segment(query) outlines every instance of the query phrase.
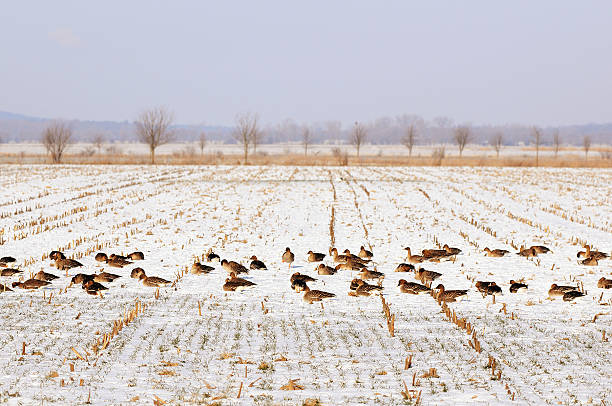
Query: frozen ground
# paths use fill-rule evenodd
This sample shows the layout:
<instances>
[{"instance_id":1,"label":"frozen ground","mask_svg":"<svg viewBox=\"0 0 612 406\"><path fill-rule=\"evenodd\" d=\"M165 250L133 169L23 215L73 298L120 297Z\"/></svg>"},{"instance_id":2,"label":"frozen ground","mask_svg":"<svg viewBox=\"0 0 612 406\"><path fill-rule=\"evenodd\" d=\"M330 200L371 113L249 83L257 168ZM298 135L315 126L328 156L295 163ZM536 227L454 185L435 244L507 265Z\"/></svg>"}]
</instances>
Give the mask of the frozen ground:
<instances>
[{"instance_id":1,"label":"frozen ground","mask_svg":"<svg viewBox=\"0 0 612 406\"><path fill-rule=\"evenodd\" d=\"M584 170L421 168L156 167L86 166L1 166L0 171L0 256L13 255L25 275L42 269L62 276L45 290L1 292L2 324L0 331L0 401L12 404L175 404L300 404L310 398L325 404L416 404L418 394L421 404L609 404L612 396L611 292L596 288L600 276L611 278L612 262L608 259L593 267L578 266L575 255L585 241L608 254L612 248L612 170ZM423 267L443 273L440 281L452 289L470 289L468 300L448 305L457 317L471 324L471 335L451 321L432 297L401 294L396 286L399 279L415 280L412 275L392 272L405 256L405 245L417 251L440 243L463 249L454 262L426 263ZM327 252L333 240L336 247L357 252L361 244L373 248L375 269L385 272L384 297L395 317L394 337L390 336L380 297L356 298L347 295L354 272L342 271L333 276L318 276L306 259L307 250ZM82 262L89 273L103 267L92 258L98 250L113 254L142 250L146 259L122 269L104 269L122 275L101 298L87 295L78 287L66 288L76 271L60 272L51 267L47 254L57 248ZM228 273L219 266L207 276L183 272L210 247L223 258L247 264L251 254L266 262L268 271L251 271L247 278L258 284L252 290L227 294L221 287ZM289 274L298 271L319 279L311 287L336 293L337 298L311 306L290 289ZM543 244L554 252L530 260L513 254L503 258L484 257L484 246L514 251L521 245ZM573 284L582 283L588 296L574 303L546 299L550 283ZM153 289L128 277L133 266L141 266L147 273L176 281L173 288ZM478 280L495 280L504 290L503 296L483 299L473 285ZM509 280L524 278L530 287L525 294L508 294ZM100 349L115 323L132 311L132 318ZM281 261L281 255L287 245L297 255L291 271ZM292 380L304 390L280 390ZM1 277L8 286L19 278ZM405 359L412 355L412 365L405 370ZM474 349L474 335L481 347L480 353Z\"/></svg>"}]
</instances>

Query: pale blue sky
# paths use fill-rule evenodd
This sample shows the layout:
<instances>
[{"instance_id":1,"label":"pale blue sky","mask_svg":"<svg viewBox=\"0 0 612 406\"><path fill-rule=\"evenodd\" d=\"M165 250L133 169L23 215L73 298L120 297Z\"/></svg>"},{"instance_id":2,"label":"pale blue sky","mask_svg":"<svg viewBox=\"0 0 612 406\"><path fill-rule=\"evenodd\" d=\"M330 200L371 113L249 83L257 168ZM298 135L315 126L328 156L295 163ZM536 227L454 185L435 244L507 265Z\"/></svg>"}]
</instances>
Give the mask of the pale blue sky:
<instances>
[{"instance_id":1,"label":"pale blue sky","mask_svg":"<svg viewBox=\"0 0 612 406\"><path fill-rule=\"evenodd\" d=\"M612 1L294 1L3 1L0 14L0 110L39 116L103 120L133 120L143 108L164 104L173 110L179 123L231 124L237 112L257 111L268 124L287 118L303 121L341 120L345 123L371 120L380 116L414 113L429 119L444 114L459 122L503 124L514 123L549 125L612 121Z\"/></svg>"}]
</instances>

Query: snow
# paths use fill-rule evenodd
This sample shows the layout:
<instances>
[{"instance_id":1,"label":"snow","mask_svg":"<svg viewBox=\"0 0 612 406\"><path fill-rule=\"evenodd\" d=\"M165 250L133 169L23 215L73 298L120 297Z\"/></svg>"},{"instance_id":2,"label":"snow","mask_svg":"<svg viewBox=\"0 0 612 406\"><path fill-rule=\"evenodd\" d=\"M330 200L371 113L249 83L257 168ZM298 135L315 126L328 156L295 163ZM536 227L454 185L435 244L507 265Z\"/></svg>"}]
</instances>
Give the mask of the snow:
<instances>
[{"instance_id":1,"label":"snow","mask_svg":"<svg viewBox=\"0 0 612 406\"><path fill-rule=\"evenodd\" d=\"M154 401L170 404L300 404L310 398L325 404L414 404L419 392L421 404L554 404L607 402L612 395L611 346L611 292L596 288L599 277L612 275L610 259L594 267L578 266L576 255L584 241L609 254L612 243L612 171L591 169L413 168L41 166L0 166L0 256L13 255L26 276L44 269L61 277L44 290L1 293L2 325L0 332L0 400L18 404L148 404ZM454 261L426 262L423 267L443 274L439 281L448 289L469 289L468 299L448 306L471 324L483 350L478 354L467 342L473 337L451 322L431 296L401 294L396 284L399 279L414 281L413 275L392 272L405 258L405 245L417 253L440 243L463 249ZM331 224L336 248L357 253L361 244L374 251L374 268L385 273L384 297L395 317L394 338L389 333L380 297L349 297L349 284L357 272L342 271L332 276L318 276L306 259L308 250L327 253L332 243ZM210 248L221 257L247 265L254 254L269 267L244 276L258 285L239 293L221 290L227 274L217 262L209 275L192 275L187 269ZM73 274L101 270L123 275L100 297L87 295L79 286L68 287ZM310 305L290 289L289 276L296 271L318 278L310 287L335 293L337 298ZM93 259L96 252L125 253L143 251L146 258L122 269L106 267ZM572 303L546 299L550 284L580 284L588 296ZM152 275L176 281L174 287L157 289L144 286L128 276L136 265ZM45 255L56 248L82 262L85 270L57 271ZM94 352L94 344L113 329L113 322L132 310L138 301L141 312L113 336L106 348ZM483 298L474 287L476 280L494 280L503 288L503 296ZM553 252L529 259L515 255L518 246L547 245ZM524 294L509 294L509 280L524 278L530 289ZM508 249L512 253L504 258L484 257L484 247ZM297 256L290 269L280 258L286 246ZM488 358L495 358L501 378L493 377ZM279 389L295 379L302 390L287 391ZM412 367L404 369L406 357L412 355ZM438 377L422 377L434 367ZM403 399L404 382L412 399ZM19 276L0 281L10 286Z\"/></svg>"}]
</instances>

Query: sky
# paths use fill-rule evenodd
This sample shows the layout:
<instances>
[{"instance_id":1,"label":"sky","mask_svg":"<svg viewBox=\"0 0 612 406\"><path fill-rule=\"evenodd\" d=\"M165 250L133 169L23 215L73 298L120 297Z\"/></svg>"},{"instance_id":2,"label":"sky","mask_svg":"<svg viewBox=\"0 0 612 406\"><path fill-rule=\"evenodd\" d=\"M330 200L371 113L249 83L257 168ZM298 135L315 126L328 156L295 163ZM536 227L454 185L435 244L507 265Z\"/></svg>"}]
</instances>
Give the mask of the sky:
<instances>
[{"instance_id":1,"label":"sky","mask_svg":"<svg viewBox=\"0 0 612 406\"><path fill-rule=\"evenodd\" d=\"M3 1L0 13L0 110L48 118L132 121L146 108L163 105L174 112L176 122L187 124L232 125L237 113L257 112L263 122L274 123L290 117L298 122L341 120L344 124L403 114L418 114L429 120L440 115L453 118L456 123L554 125L612 122L612 1L400 1L320 0L196 1L30 1Z\"/></svg>"}]
</instances>

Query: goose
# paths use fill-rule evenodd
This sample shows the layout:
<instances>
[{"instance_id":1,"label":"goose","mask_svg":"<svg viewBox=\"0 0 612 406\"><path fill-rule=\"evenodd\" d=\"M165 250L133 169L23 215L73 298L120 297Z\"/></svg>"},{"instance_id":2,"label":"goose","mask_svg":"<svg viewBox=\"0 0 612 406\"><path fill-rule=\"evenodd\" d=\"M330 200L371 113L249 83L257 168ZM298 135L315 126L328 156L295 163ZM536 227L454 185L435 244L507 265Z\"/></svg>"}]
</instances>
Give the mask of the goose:
<instances>
[{"instance_id":1,"label":"goose","mask_svg":"<svg viewBox=\"0 0 612 406\"><path fill-rule=\"evenodd\" d=\"M549 298L563 297L567 292L574 291L578 291L578 288L573 286L560 286L556 284L552 284L548 292Z\"/></svg>"},{"instance_id":2,"label":"goose","mask_svg":"<svg viewBox=\"0 0 612 406\"><path fill-rule=\"evenodd\" d=\"M422 250L422 256L427 260L434 260L449 256L448 252L446 250L432 249L424 249L426 250Z\"/></svg>"},{"instance_id":3,"label":"goose","mask_svg":"<svg viewBox=\"0 0 612 406\"><path fill-rule=\"evenodd\" d=\"M424 257L421 255L413 255L411 254L411 250L408 246L403 249L407 251L407 256L406 258L409 263L414 264L420 263L424 261Z\"/></svg>"},{"instance_id":4,"label":"goose","mask_svg":"<svg viewBox=\"0 0 612 406\"><path fill-rule=\"evenodd\" d=\"M339 254L336 248L332 248L330 252L335 263L345 263L354 258L350 257L352 256ZM361 261L357 261L353 260L353 262L357 262L361 263Z\"/></svg>"},{"instance_id":5,"label":"goose","mask_svg":"<svg viewBox=\"0 0 612 406\"><path fill-rule=\"evenodd\" d=\"M220 260L220 259L219 255L216 254L211 251L206 254L206 258L207 262L219 262Z\"/></svg>"},{"instance_id":6,"label":"goose","mask_svg":"<svg viewBox=\"0 0 612 406\"><path fill-rule=\"evenodd\" d=\"M415 267L411 264L401 263L395 268L394 272L413 272L415 271Z\"/></svg>"},{"instance_id":7,"label":"goose","mask_svg":"<svg viewBox=\"0 0 612 406\"><path fill-rule=\"evenodd\" d=\"M563 301L569 302L581 297L585 296L585 294L581 292L577 291L573 290L575 291L570 291L563 294Z\"/></svg>"},{"instance_id":8,"label":"goose","mask_svg":"<svg viewBox=\"0 0 612 406\"><path fill-rule=\"evenodd\" d=\"M139 279L143 284L144 286L155 287L164 287L169 286L173 283L169 281L162 278L153 276L151 277L147 276L143 270L140 274Z\"/></svg>"},{"instance_id":9,"label":"goose","mask_svg":"<svg viewBox=\"0 0 612 406\"><path fill-rule=\"evenodd\" d=\"M98 262L105 262L108 260L108 256L104 253L102 252L100 252L95 255L95 260Z\"/></svg>"},{"instance_id":10,"label":"goose","mask_svg":"<svg viewBox=\"0 0 612 406\"><path fill-rule=\"evenodd\" d=\"M437 295L436 293L436 298L441 301L448 302L452 302L461 301L465 297L467 297L468 290L445 290L444 285L440 284L434 289L438 291Z\"/></svg>"},{"instance_id":11,"label":"goose","mask_svg":"<svg viewBox=\"0 0 612 406\"><path fill-rule=\"evenodd\" d=\"M376 279L381 283L385 276L384 273L376 271L372 271L365 269L363 269L360 273L360 277L365 280L374 279Z\"/></svg>"},{"instance_id":12,"label":"goose","mask_svg":"<svg viewBox=\"0 0 612 406\"><path fill-rule=\"evenodd\" d=\"M364 264L367 264L371 262L371 260L362 258L357 255L352 254L349 249L344 249L343 253L347 258L348 256L348 261L352 261Z\"/></svg>"},{"instance_id":13,"label":"goose","mask_svg":"<svg viewBox=\"0 0 612 406\"><path fill-rule=\"evenodd\" d=\"M12 285L13 289L17 287L23 289L37 289L41 287L46 286L50 284L50 282L34 279L29 279L24 282L14 282Z\"/></svg>"},{"instance_id":14,"label":"goose","mask_svg":"<svg viewBox=\"0 0 612 406\"><path fill-rule=\"evenodd\" d=\"M515 280L510 280L511 285L509 289L510 293L521 293L527 290L528 289L528 285L514 281Z\"/></svg>"},{"instance_id":15,"label":"goose","mask_svg":"<svg viewBox=\"0 0 612 406\"><path fill-rule=\"evenodd\" d=\"M122 268L127 265L129 265L133 263L132 261L128 261L125 257L112 254L108 259L107 257L106 263L111 267Z\"/></svg>"},{"instance_id":16,"label":"goose","mask_svg":"<svg viewBox=\"0 0 612 406\"><path fill-rule=\"evenodd\" d=\"M235 272L230 273L230 277L225 280L225 284L223 286L223 291L239 291L256 285L255 283L242 278L237 277Z\"/></svg>"},{"instance_id":17,"label":"goose","mask_svg":"<svg viewBox=\"0 0 612 406\"><path fill-rule=\"evenodd\" d=\"M358 254L359 257L363 259L370 259L373 257L373 253L371 251L364 249L366 248L362 245L360 248L360 252Z\"/></svg>"},{"instance_id":18,"label":"goose","mask_svg":"<svg viewBox=\"0 0 612 406\"><path fill-rule=\"evenodd\" d=\"M595 250L591 250L591 246L588 245L584 246L585 250L586 251L581 251L577 253L577 258L583 257L586 258L594 258L597 260L605 259L609 256L606 253Z\"/></svg>"},{"instance_id":19,"label":"goose","mask_svg":"<svg viewBox=\"0 0 612 406\"><path fill-rule=\"evenodd\" d=\"M428 287L421 284L416 283L407 281L403 279L400 279L397 286L400 288L400 292L405 293L417 295L418 294L427 293L431 292L431 288Z\"/></svg>"},{"instance_id":20,"label":"goose","mask_svg":"<svg viewBox=\"0 0 612 406\"><path fill-rule=\"evenodd\" d=\"M140 279L140 275L143 274L144 274L144 270L142 268L138 267L136 268L134 268L131 272L130 277L136 279Z\"/></svg>"},{"instance_id":21,"label":"goose","mask_svg":"<svg viewBox=\"0 0 612 406\"><path fill-rule=\"evenodd\" d=\"M112 282L116 279L121 277L122 276L115 274L106 272L102 272L98 274L94 274L93 281L98 283L103 282L107 283Z\"/></svg>"},{"instance_id":22,"label":"goose","mask_svg":"<svg viewBox=\"0 0 612 406\"><path fill-rule=\"evenodd\" d=\"M13 263L17 261L16 260L14 257L10 256L7 256L0 258L0 263L6 264L4 266L9 263Z\"/></svg>"},{"instance_id":23,"label":"goose","mask_svg":"<svg viewBox=\"0 0 612 406\"><path fill-rule=\"evenodd\" d=\"M426 270L422 268L419 268L421 269L415 271L415 278L419 280L423 283L428 282L432 282L442 276L442 274L437 272L431 271Z\"/></svg>"},{"instance_id":24,"label":"goose","mask_svg":"<svg viewBox=\"0 0 612 406\"><path fill-rule=\"evenodd\" d=\"M90 280L94 280L95 276L96 275L92 275L80 273L76 275L71 279L71 284L82 284L87 281Z\"/></svg>"},{"instance_id":25,"label":"goose","mask_svg":"<svg viewBox=\"0 0 612 406\"><path fill-rule=\"evenodd\" d=\"M81 263L73 259L67 258L57 258L55 261L55 266L60 270L68 270L74 268L81 267L84 265Z\"/></svg>"},{"instance_id":26,"label":"goose","mask_svg":"<svg viewBox=\"0 0 612 406\"><path fill-rule=\"evenodd\" d=\"M502 257L510 253L510 251L501 249L494 249L492 250L487 247L486 246L484 250L486 254L485 255L489 257Z\"/></svg>"},{"instance_id":27,"label":"goose","mask_svg":"<svg viewBox=\"0 0 612 406\"><path fill-rule=\"evenodd\" d=\"M335 269L324 264L319 264L315 269L319 275L333 275L337 272L336 269Z\"/></svg>"},{"instance_id":28,"label":"goose","mask_svg":"<svg viewBox=\"0 0 612 406\"><path fill-rule=\"evenodd\" d=\"M360 271L367 268L365 265L358 263L350 261L350 262L339 263L335 268L336 271L344 270L351 271Z\"/></svg>"},{"instance_id":29,"label":"goose","mask_svg":"<svg viewBox=\"0 0 612 406\"><path fill-rule=\"evenodd\" d=\"M297 280L301 280L305 282L312 282L316 281L316 279L304 274L298 273L300 272L295 272L290 278L290 282L292 283Z\"/></svg>"},{"instance_id":30,"label":"goose","mask_svg":"<svg viewBox=\"0 0 612 406\"><path fill-rule=\"evenodd\" d=\"M452 255L457 255L461 253L462 251L462 250L458 248L450 247L446 244L444 244L443 248L446 252L447 254Z\"/></svg>"},{"instance_id":31,"label":"goose","mask_svg":"<svg viewBox=\"0 0 612 406\"><path fill-rule=\"evenodd\" d=\"M267 268L265 264L262 261L258 260L256 256L254 255L249 259L253 262L250 263L250 269L255 270L267 270Z\"/></svg>"},{"instance_id":32,"label":"goose","mask_svg":"<svg viewBox=\"0 0 612 406\"><path fill-rule=\"evenodd\" d=\"M207 274L214 270L214 267L209 266L201 264L200 262L196 262L191 266L190 273L198 275L203 274Z\"/></svg>"},{"instance_id":33,"label":"goose","mask_svg":"<svg viewBox=\"0 0 612 406\"><path fill-rule=\"evenodd\" d=\"M358 296L370 296L374 294L383 290L383 286L372 285L365 282L364 280L358 279L357 282L357 286L355 290L355 295Z\"/></svg>"},{"instance_id":34,"label":"goose","mask_svg":"<svg viewBox=\"0 0 612 406\"><path fill-rule=\"evenodd\" d=\"M599 279L597 286L599 288L607 289L611 289L612 287L612 279L607 279L604 277L603 277Z\"/></svg>"},{"instance_id":35,"label":"goose","mask_svg":"<svg viewBox=\"0 0 612 406\"><path fill-rule=\"evenodd\" d=\"M537 256L537 251L533 248L528 248L526 249L522 249L516 254L527 258Z\"/></svg>"},{"instance_id":36,"label":"goose","mask_svg":"<svg viewBox=\"0 0 612 406\"><path fill-rule=\"evenodd\" d=\"M133 252L128 255L127 258L134 261L135 260L144 260L144 255L142 252L138 251L134 252Z\"/></svg>"},{"instance_id":37,"label":"goose","mask_svg":"<svg viewBox=\"0 0 612 406\"><path fill-rule=\"evenodd\" d=\"M494 282L477 281L475 286L480 293L485 297L485 296L490 295L502 294L502 289Z\"/></svg>"},{"instance_id":38,"label":"goose","mask_svg":"<svg viewBox=\"0 0 612 406\"><path fill-rule=\"evenodd\" d=\"M86 292L87 293L91 295L95 295L99 292L103 290L108 290L108 288L97 282L93 280L88 280L84 282L83 281L82 287Z\"/></svg>"},{"instance_id":39,"label":"goose","mask_svg":"<svg viewBox=\"0 0 612 406\"><path fill-rule=\"evenodd\" d=\"M118 259L126 261L128 260L128 257L126 256L121 255L117 254L111 254L109 257L109 259Z\"/></svg>"},{"instance_id":40,"label":"goose","mask_svg":"<svg viewBox=\"0 0 612 406\"><path fill-rule=\"evenodd\" d=\"M308 259L307 257L308 262L319 262L323 261L326 255L326 254L315 252L314 253L311 249L307 254L308 254Z\"/></svg>"},{"instance_id":41,"label":"goose","mask_svg":"<svg viewBox=\"0 0 612 406\"><path fill-rule=\"evenodd\" d=\"M301 279L298 279L291 282L291 288L297 292L298 293L304 291L307 286L306 282L305 281Z\"/></svg>"},{"instance_id":42,"label":"goose","mask_svg":"<svg viewBox=\"0 0 612 406\"><path fill-rule=\"evenodd\" d=\"M0 276L6 277L10 277L15 275L18 274L22 274L20 273L24 272L17 269L11 268L7 268L0 271Z\"/></svg>"},{"instance_id":43,"label":"goose","mask_svg":"<svg viewBox=\"0 0 612 406\"><path fill-rule=\"evenodd\" d=\"M59 277L50 273L47 273L42 270L35 274L34 279L51 282L52 281L59 278Z\"/></svg>"},{"instance_id":44,"label":"goose","mask_svg":"<svg viewBox=\"0 0 612 406\"><path fill-rule=\"evenodd\" d=\"M289 247L288 246L282 256L282 262L284 263L288 263L288 269L292 268L291 267L292 262L294 262L295 255L294 257L294 255L291 251Z\"/></svg>"},{"instance_id":45,"label":"goose","mask_svg":"<svg viewBox=\"0 0 612 406\"><path fill-rule=\"evenodd\" d=\"M327 292L319 290L312 290L306 285L304 289L304 293L303 300L308 303L311 304L316 301L320 301L328 298L332 298L336 296L334 293Z\"/></svg>"},{"instance_id":46,"label":"goose","mask_svg":"<svg viewBox=\"0 0 612 406\"><path fill-rule=\"evenodd\" d=\"M539 254L543 254L547 253L552 252L550 249L544 246L539 245L535 245L530 247L530 248L535 250L535 252Z\"/></svg>"},{"instance_id":47,"label":"goose","mask_svg":"<svg viewBox=\"0 0 612 406\"><path fill-rule=\"evenodd\" d=\"M361 279L355 278L351 281L350 287L349 285L350 290L357 290L358 287L362 285L372 287L371 289L374 290L382 291L384 289L382 286L369 284L365 281ZM370 289L369 287L365 289Z\"/></svg>"},{"instance_id":48,"label":"goose","mask_svg":"<svg viewBox=\"0 0 612 406\"><path fill-rule=\"evenodd\" d=\"M221 266L227 271L231 273L232 272L237 273L235 274L247 273L249 272L247 268L237 262L233 261L228 261L224 259L222 260L221 261Z\"/></svg>"}]
</instances>

